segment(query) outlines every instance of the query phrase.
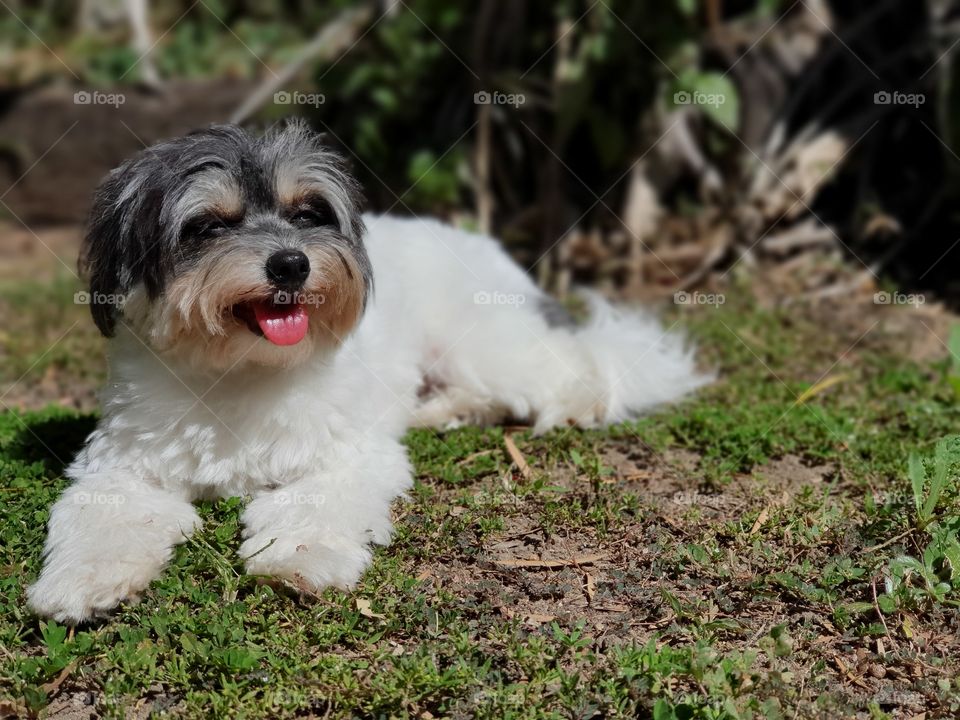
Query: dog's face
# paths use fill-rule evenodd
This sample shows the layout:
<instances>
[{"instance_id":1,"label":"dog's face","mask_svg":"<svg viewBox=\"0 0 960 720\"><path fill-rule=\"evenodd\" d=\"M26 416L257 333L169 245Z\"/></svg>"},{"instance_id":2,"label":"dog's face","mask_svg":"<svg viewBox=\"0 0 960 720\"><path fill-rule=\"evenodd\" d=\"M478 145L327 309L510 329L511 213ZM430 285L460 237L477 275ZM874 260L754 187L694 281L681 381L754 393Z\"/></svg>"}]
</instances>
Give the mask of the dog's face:
<instances>
[{"instance_id":1,"label":"dog's face","mask_svg":"<svg viewBox=\"0 0 960 720\"><path fill-rule=\"evenodd\" d=\"M318 138L302 124L294 124L258 139L234 126L217 126L157 145L136 156L111 173L97 191L80 264L90 279L91 310L101 333L111 337L121 323L133 331L158 354L174 356L199 366L224 370L248 364L286 367L303 361L316 351L336 347L361 318L372 283L370 264L362 244L363 231L357 186L337 156L322 146Z\"/></svg>"}]
</instances>

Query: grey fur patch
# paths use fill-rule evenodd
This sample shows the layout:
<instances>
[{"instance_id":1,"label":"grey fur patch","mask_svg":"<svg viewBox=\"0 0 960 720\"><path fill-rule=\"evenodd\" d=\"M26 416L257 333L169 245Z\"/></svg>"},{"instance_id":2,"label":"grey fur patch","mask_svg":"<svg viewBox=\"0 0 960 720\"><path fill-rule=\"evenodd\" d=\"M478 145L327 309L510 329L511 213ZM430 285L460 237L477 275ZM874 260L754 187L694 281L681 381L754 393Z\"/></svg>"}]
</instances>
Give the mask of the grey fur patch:
<instances>
[{"instance_id":1,"label":"grey fur patch","mask_svg":"<svg viewBox=\"0 0 960 720\"><path fill-rule=\"evenodd\" d=\"M559 301L552 297L547 295L543 295L537 299L537 308L540 313L546 320L550 327L559 328L573 328L577 326L577 322L573 316Z\"/></svg>"}]
</instances>

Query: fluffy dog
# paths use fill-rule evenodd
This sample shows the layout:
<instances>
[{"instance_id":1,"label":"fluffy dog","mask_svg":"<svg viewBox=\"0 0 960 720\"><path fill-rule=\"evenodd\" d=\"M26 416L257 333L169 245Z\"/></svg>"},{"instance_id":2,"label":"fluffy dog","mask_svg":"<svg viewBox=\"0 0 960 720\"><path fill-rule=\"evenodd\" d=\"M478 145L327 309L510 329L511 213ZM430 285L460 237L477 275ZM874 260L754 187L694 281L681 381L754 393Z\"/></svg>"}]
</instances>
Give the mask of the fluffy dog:
<instances>
[{"instance_id":1,"label":"fluffy dog","mask_svg":"<svg viewBox=\"0 0 960 720\"><path fill-rule=\"evenodd\" d=\"M578 328L491 239L429 221L360 215L358 187L341 160L301 123L255 138L235 126L218 126L155 145L110 173L97 191L80 264L89 277L92 318L109 341L109 380L102 394L102 418L66 474L73 482L52 509L42 573L28 591L29 605L41 615L72 624L102 615L124 600L135 600L200 523L193 500L248 495L241 552L250 574L279 577L311 589L354 584L371 560L371 543L385 544L391 536L390 506L412 483L411 467L400 439L409 426L443 427L526 418L539 433L557 425L591 427L621 421L658 403L677 399L703 382L681 337L664 333L654 318L620 311L594 298L591 321Z\"/></svg>"}]
</instances>

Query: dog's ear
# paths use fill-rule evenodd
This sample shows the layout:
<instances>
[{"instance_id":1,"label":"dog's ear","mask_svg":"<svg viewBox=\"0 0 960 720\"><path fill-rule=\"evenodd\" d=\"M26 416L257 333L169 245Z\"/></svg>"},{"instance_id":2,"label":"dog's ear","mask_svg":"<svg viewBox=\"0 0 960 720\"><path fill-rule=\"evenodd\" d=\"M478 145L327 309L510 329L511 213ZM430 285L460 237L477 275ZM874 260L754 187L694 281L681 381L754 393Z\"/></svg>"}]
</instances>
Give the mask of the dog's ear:
<instances>
[{"instance_id":1,"label":"dog's ear","mask_svg":"<svg viewBox=\"0 0 960 720\"><path fill-rule=\"evenodd\" d=\"M80 272L89 280L89 303L94 322L103 335L109 337L114 335L124 298L138 283L143 283L150 297L154 298L160 294L167 271L160 218L164 198L163 187L166 171L161 162L147 153L141 153L109 174L96 190L79 259Z\"/></svg>"}]
</instances>

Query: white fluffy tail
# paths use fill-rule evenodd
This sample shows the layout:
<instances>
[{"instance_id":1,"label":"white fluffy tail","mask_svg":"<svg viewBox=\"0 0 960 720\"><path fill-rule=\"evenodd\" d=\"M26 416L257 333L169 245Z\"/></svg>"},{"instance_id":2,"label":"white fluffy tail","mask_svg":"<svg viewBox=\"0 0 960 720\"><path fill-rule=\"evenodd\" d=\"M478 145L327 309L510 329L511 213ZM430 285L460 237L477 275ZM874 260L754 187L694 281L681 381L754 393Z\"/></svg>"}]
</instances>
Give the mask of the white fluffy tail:
<instances>
[{"instance_id":1,"label":"white fluffy tail","mask_svg":"<svg viewBox=\"0 0 960 720\"><path fill-rule=\"evenodd\" d=\"M541 433L558 426L596 427L627 420L659 404L677 400L712 379L696 370L693 351L686 346L684 337L645 312L615 308L597 295L586 294L593 314L584 327L551 325L532 301L520 307L485 308L470 315L471 324L458 343L430 366L424 385L438 389L423 400L411 419L414 424L437 427L453 427L465 424L495 424L511 419L533 422L535 432Z\"/></svg>"},{"instance_id":2,"label":"white fluffy tail","mask_svg":"<svg viewBox=\"0 0 960 720\"><path fill-rule=\"evenodd\" d=\"M587 325L573 330L573 335L588 355L594 367L592 375L597 396L602 398L602 415L598 420L604 425L627 420L658 405L676 401L713 380L712 376L698 372L693 351L683 334L675 330L675 325L666 328L654 317L646 312L615 307L595 293L586 293L592 315Z\"/></svg>"}]
</instances>

